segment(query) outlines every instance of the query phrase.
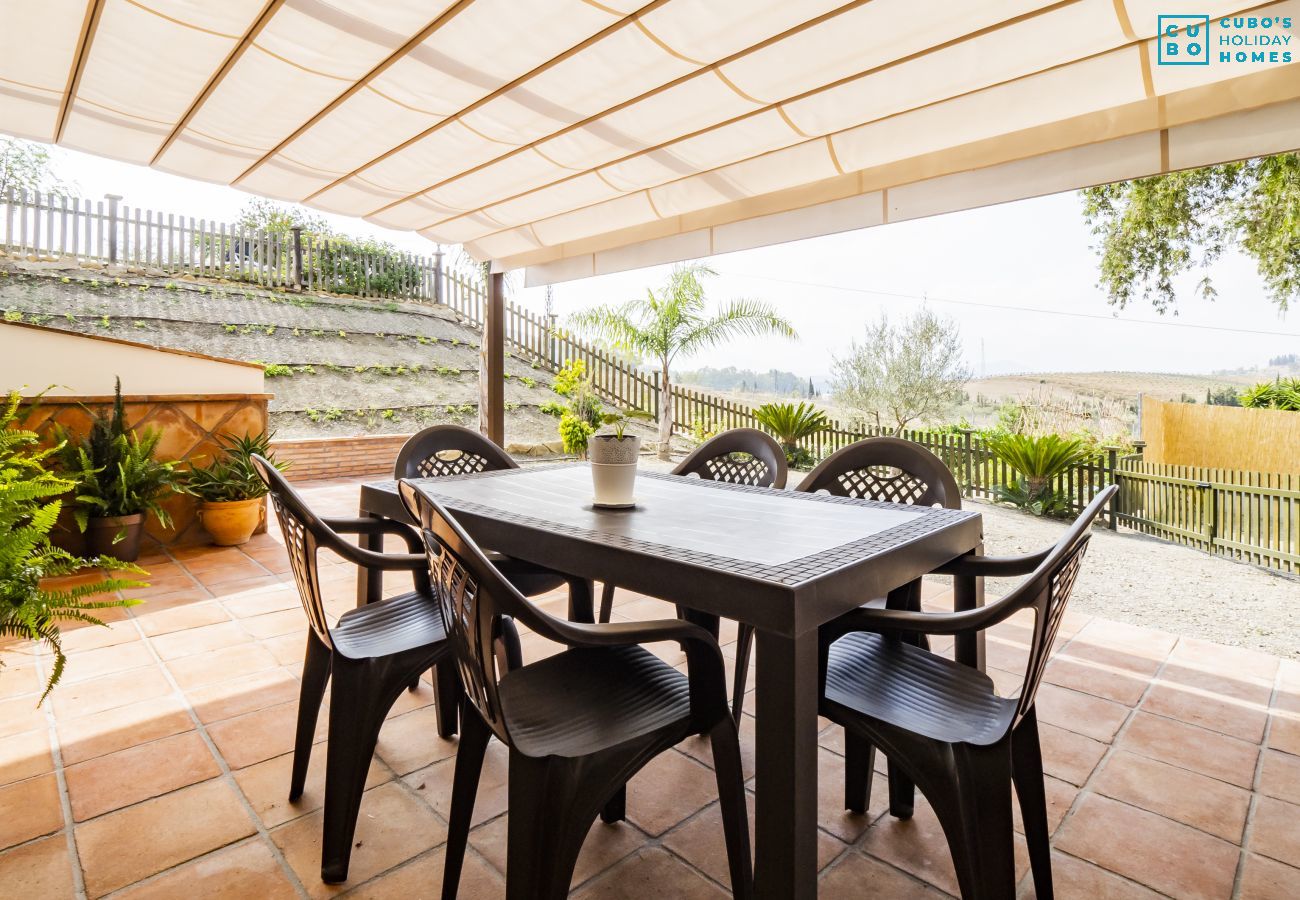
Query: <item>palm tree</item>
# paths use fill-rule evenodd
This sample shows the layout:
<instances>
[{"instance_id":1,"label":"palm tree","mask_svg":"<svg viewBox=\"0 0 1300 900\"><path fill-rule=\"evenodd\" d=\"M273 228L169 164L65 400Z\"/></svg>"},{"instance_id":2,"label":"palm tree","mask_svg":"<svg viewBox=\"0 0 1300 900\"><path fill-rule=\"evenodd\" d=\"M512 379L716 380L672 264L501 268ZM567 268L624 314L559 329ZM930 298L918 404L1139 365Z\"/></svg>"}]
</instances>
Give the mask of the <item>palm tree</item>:
<instances>
[{"instance_id":1,"label":"palm tree","mask_svg":"<svg viewBox=\"0 0 1300 900\"><path fill-rule=\"evenodd\" d=\"M664 286L658 290L648 289L646 298L617 305L602 305L575 314L571 320L574 327L607 341L624 350L654 359L661 371L661 395L659 421L659 456L667 459L673 423L670 366L679 354L689 355L737 336L758 336L772 334L794 339L798 337L791 324L768 304L756 300L736 299L725 304L712 315L708 315L703 279L717 273L702 264L692 263L675 266Z\"/></svg>"}]
</instances>

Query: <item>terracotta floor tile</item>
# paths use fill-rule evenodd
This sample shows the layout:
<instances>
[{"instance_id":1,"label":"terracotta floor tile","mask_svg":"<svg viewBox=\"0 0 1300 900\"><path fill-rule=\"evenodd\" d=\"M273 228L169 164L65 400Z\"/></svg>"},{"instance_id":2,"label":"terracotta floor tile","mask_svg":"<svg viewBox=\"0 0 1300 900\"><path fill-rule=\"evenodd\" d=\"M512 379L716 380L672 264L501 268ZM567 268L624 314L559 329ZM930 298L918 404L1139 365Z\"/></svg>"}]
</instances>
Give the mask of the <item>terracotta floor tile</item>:
<instances>
[{"instance_id":1,"label":"terracotta floor tile","mask_svg":"<svg viewBox=\"0 0 1300 900\"><path fill-rule=\"evenodd\" d=\"M1178 637L1167 632L1112 620L1095 619L1079 630L1072 643L1102 647L1122 651L1134 658L1163 662L1175 648Z\"/></svg>"},{"instance_id":2,"label":"terracotta floor tile","mask_svg":"<svg viewBox=\"0 0 1300 900\"><path fill-rule=\"evenodd\" d=\"M720 807L715 803L702 811L677 828L663 836L663 846L675 853L719 883L730 888L729 863L725 838L722 826ZM749 845L752 858L754 843L753 796L749 796L747 810L749 822ZM846 847L843 843L819 830L818 835L838 851Z\"/></svg>"},{"instance_id":3,"label":"terracotta floor tile","mask_svg":"<svg viewBox=\"0 0 1300 900\"><path fill-rule=\"evenodd\" d=\"M1268 707L1272 693L1272 677L1265 681L1248 674L1234 675L1211 671L1194 666L1179 664L1170 661L1158 676L1157 683L1167 683L1190 689L1194 692L1219 699L1235 700L1263 709Z\"/></svg>"},{"instance_id":4,"label":"terracotta floor tile","mask_svg":"<svg viewBox=\"0 0 1300 900\"><path fill-rule=\"evenodd\" d=\"M241 593L280 586L285 584L285 576L281 574L270 573L263 571L262 574L255 574L243 573L232 579L216 581L203 581L203 586L217 597L235 596Z\"/></svg>"},{"instance_id":5,"label":"terracotta floor tile","mask_svg":"<svg viewBox=\"0 0 1300 900\"><path fill-rule=\"evenodd\" d=\"M1044 784L1049 832L1053 834L1068 813L1078 794L1078 787L1046 774ZM1023 825L1019 803L1013 805L1014 822L1016 831L1023 834Z\"/></svg>"},{"instance_id":6,"label":"terracotta floor tile","mask_svg":"<svg viewBox=\"0 0 1300 900\"><path fill-rule=\"evenodd\" d=\"M1300 757L1274 750L1265 750L1260 779L1259 789L1262 794L1282 799L1294 804L1300 804Z\"/></svg>"},{"instance_id":7,"label":"terracotta floor tile","mask_svg":"<svg viewBox=\"0 0 1300 900\"><path fill-rule=\"evenodd\" d=\"M1273 798L1260 797L1255 810L1247 849L1295 867L1300 867L1300 806Z\"/></svg>"},{"instance_id":8,"label":"terracotta floor tile","mask_svg":"<svg viewBox=\"0 0 1300 900\"><path fill-rule=\"evenodd\" d=\"M276 657L258 643L253 642L234 645L172 660L165 665L183 690L248 675L279 666Z\"/></svg>"},{"instance_id":9,"label":"terracotta floor tile","mask_svg":"<svg viewBox=\"0 0 1300 900\"><path fill-rule=\"evenodd\" d=\"M646 836L627 821L608 825L597 819L590 828L578 858L570 885L575 888L598 876L645 844ZM505 874L507 864L509 815L502 815L472 830L470 841L471 846L497 872Z\"/></svg>"},{"instance_id":10,"label":"terracotta floor tile","mask_svg":"<svg viewBox=\"0 0 1300 900\"><path fill-rule=\"evenodd\" d=\"M1156 900L1161 896L1144 887L1084 861L1060 852L1052 852L1052 862L1054 895L1065 900L1092 898L1099 900ZM1020 900L1029 900L1038 896L1031 883L1027 891Z\"/></svg>"},{"instance_id":11,"label":"terracotta floor tile","mask_svg":"<svg viewBox=\"0 0 1300 900\"><path fill-rule=\"evenodd\" d=\"M314 745L309 764L307 779L303 795L297 802L291 804L288 799L291 778L293 754L289 753L239 770L232 774L249 803L267 828L272 828L321 808L324 800L324 783L327 758L327 742ZM390 770L376 759L370 767L366 783L367 790L393 778Z\"/></svg>"},{"instance_id":12,"label":"terracotta floor tile","mask_svg":"<svg viewBox=\"0 0 1300 900\"><path fill-rule=\"evenodd\" d=\"M44 711L36 705L36 696L26 696L0 701L0 738L47 727L47 722Z\"/></svg>"},{"instance_id":13,"label":"terracotta floor tile","mask_svg":"<svg viewBox=\"0 0 1300 900\"><path fill-rule=\"evenodd\" d=\"M108 624L102 626L86 625L76 629L63 628L62 645L65 652L88 650L138 640L140 635L136 621L127 617L125 610L100 610L99 617ZM114 617L119 611L122 616Z\"/></svg>"},{"instance_id":14,"label":"terracotta floor tile","mask_svg":"<svg viewBox=\"0 0 1300 900\"><path fill-rule=\"evenodd\" d=\"M861 815L848 811L844 805L844 758L828 750L819 748L818 763L818 825L840 840L849 843L854 843L888 807L887 780L883 774L879 774L873 778L867 813ZM885 768L883 757L877 754L877 768L882 773Z\"/></svg>"},{"instance_id":15,"label":"terracotta floor tile","mask_svg":"<svg viewBox=\"0 0 1300 900\"><path fill-rule=\"evenodd\" d=\"M404 775L454 756L457 745L456 740L446 740L438 736L436 728L436 707L425 706L413 711L386 720L381 729L376 751L378 756L399 775ZM421 691L433 692L429 687L423 687Z\"/></svg>"},{"instance_id":16,"label":"terracotta floor tile","mask_svg":"<svg viewBox=\"0 0 1300 900\"><path fill-rule=\"evenodd\" d=\"M1045 773L1082 787L1108 748L1105 744L1079 734L1048 724L1040 723L1039 729Z\"/></svg>"},{"instance_id":17,"label":"terracotta floor tile","mask_svg":"<svg viewBox=\"0 0 1300 900\"><path fill-rule=\"evenodd\" d=\"M244 900L251 897L260 900L291 900L298 896L294 886L262 839L253 839L218 851L210 855L177 867L150 881L128 889L117 895L122 900L169 900L185 896L215 900Z\"/></svg>"},{"instance_id":18,"label":"terracotta floor tile","mask_svg":"<svg viewBox=\"0 0 1300 900\"><path fill-rule=\"evenodd\" d=\"M280 665L301 668L305 658L305 636L301 634L288 634L261 641L260 646L272 654Z\"/></svg>"},{"instance_id":19,"label":"terracotta floor tile","mask_svg":"<svg viewBox=\"0 0 1300 900\"><path fill-rule=\"evenodd\" d=\"M208 724L268 707L296 700L300 694L301 684L288 669L274 668L243 677L232 674L229 679L195 688L185 693L200 721Z\"/></svg>"},{"instance_id":20,"label":"terracotta floor tile","mask_svg":"<svg viewBox=\"0 0 1300 900\"><path fill-rule=\"evenodd\" d=\"M48 774L0 787L0 850L60 830L65 825L56 777L52 774Z\"/></svg>"},{"instance_id":21,"label":"terracotta floor tile","mask_svg":"<svg viewBox=\"0 0 1300 900\"><path fill-rule=\"evenodd\" d=\"M290 608L281 611L240 619L241 623L246 630L258 638L268 638L286 634L305 634L308 624L306 616L300 608Z\"/></svg>"},{"instance_id":22,"label":"terracotta floor tile","mask_svg":"<svg viewBox=\"0 0 1300 900\"><path fill-rule=\"evenodd\" d=\"M180 699L174 696L166 696L142 701L68 721L57 720L57 730L64 764L69 765L132 746L193 729L195 724Z\"/></svg>"},{"instance_id":23,"label":"terracotta floor tile","mask_svg":"<svg viewBox=\"0 0 1300 900\"><path fill-rule=\"evenodd\" d=\"M850 854L821 878L817 894L819 900L859 900L868 896L885 900L936 900L947 895L918 879L869 856L854 852Z\"/></svg>"},{"instance_id":24,"label":"terracotta floor tile","mask_svg":"<svg viewBox=\"0 0 1300 900\"><path fill-rule=\"evenodd\" d=\"M170 609L141 611L143 607L136 610L136 616L145 635L152 637L230 621L231 617L221 604L212 599L201 602L185 604Z\"/></svg>"},{"instance_id":25,"label":"terracotta floor tile","mask_svg":"<svg viewBox=\"0 0 1300 900\"><path fill-rule=\"evenodd\" d=\"M239 618L253 617L291 609L301 609L301 600L295 587L290 584L265 587L250 591L242 591L232 595L221 595L222 605L233 615Z\"/></svg>"},{"instance_id":26,"label":"terracotta floor tile","mask_svg":"<svg viewBox=\"0 0 1300 900\"><path fill-rule=\"evenodd\" d=\"M137 606L131 607L131 616L138 620L143 620L163 612L210 601L210 597L208 592L191 584L188 588L165 593L152 594Z\"/></svg>"},{"instance_id":27,"label":"terracotta floor tile","mask_svg":"<svg viewBox=\"0 0 1300 900\"><path fill-rule=\"evenodd\" d=\"M1127 752L1117 752L1108 759L1090 785L1098 793L1164 816L1240 845L1250 800L1250 792L1206 776Z\"/></svg>"},{"instance_id":28,"label":"terracotta floor tile","mask_svg":"<svg viewBox=\"0 0 1300 900\"><path fill-rule=\"evenodd\" d=\"M238 769L293 750L297 708L296 701L267 708L212 724L208 728L208 733L231 769ZM328 706L321 710L317 721L316 738L321 741L327 732Z\"/></svg>"},{"instance_id":29,"label":"terracotta floor tile","mask_svg":"<svg viewBox=\"0 0 1300 900\"><path fill-rule=\"evenodd\" d=\"M36 694L44 688L44 682L39 669L14 653L0 651L0 663L4 664L0 671L0 701L22 696Z\"/></svg>"},{"instance_id":30,"label":"terracotta floor tile","mask_svg":"<svg viewBox=\"0 0 1300 900\"><path fill-rule=\"evenodd\" d=\"M663 850L651 848L638 852L580 890L573 896L578 900L640 900L652 896L677 898L681 900L722 900L729 895L716 885L701 876Z\"/></svg>"},{"instance_id":31,"label":"terracotta floor tile","mask_svg":"<svg viewBox=\"0 0 1300 900\"><path fill-rule=\"evenodd\" d=\"M1271 688L1279 666L1278 658L1258 651L1225 645L1187 636L1181 636L1169 658L1170 663L1240 679L1246 679Z\"/></svg>"},{"instance_id":32,"label":"terracotta floor tile","mask_svg":"<svg viewBox=\"0 0 1300 900\"><path fill-rule=\"evenodd\" d=\"M1098 641L1089 636L1089 629L1099 624L1098 620L1083 629L1058 652L1058 657L1075 659L1102 666L1109 669L1133 672L1136 676L1149 678L1155 675L1163 663L1164 657L1159 647L1144 648L1140 646L1118 646Z\"/></svg>"},{"instance_id":33,"label":"terracotta floor tile","mask_svg":"<svg viewBox=\"0 0 1300 900\"><path fill-rule=\"evenodd\" d=\"M1231 896L1239 850L1234 845L1163 817L1096 795L1089 795L1058 832L1054 845L1062 850L1159 891L1184 900L1207 900Z\"/></svg>"},{"instance_id":34,"label":"terracotta floor tile","mask_svg":"<svg viewBox=\"0 0 1300 900\"><path fill-rule=\"evenodd\" d=\"M1300 713L1284 711L1274 713L1270 718L1268 747L1296 755L1300 755Z\"/></svg>"},{"instance_id":35,"label":"terracotta floor tile","mask_svg":"<svg viewBox=\"0 0 1300 900\"><path fill-rule=\"evenodd\" d=\"M69 767L65 773L74 821L78 822L220 775L220 769L207 746L197 732L191 731L120 751Z\"/></svg>"},{"instance_id":36,"label":"terracotta floor tile","mask_svg":"<svg viewBox=\"0 0 1300 900\"><path fill-rule=\"evenodd\" d=\"M48 730L38 729L0 739L0 785L8 784L53 771L53 760L50 750L49 735Z\"/></svg>"},{"instance_id":37,"label":"terracotta floor tile","mask_svg":"<svg viewBox=\"0 0 1300 900\"><path fill-rule=\"evenodd\" d=\"M1253 786L1259 748L1251 743L1175 720L1139 711L1115 745L1119 748L1168 763L1246 788Z\"/></svg>"},{"instance_id":38,"label":"terracotta floor tile","mask_svg":"<svg viewBox=\"0 0 1300 900\"><path fill-rule=\"evenodd\" d=\"M1049 684L1042 684L1036 696L1036 706L1040 722L1055 725L1103 742L1109 742L1131 712L1126 706L1086 694Z\"/></svg>"},{"instance_id":39,"label":"terracotta floor tile","mask_svg":"<svg viewBox=\"0 0 1300 900\"><path fill-rule=\"evenodd\" d=\"M1261 741L1268 716L1267 712L1251 703L1230 698L1205 694L1186 686L1162 682L1154 685L1140 707L1144 711L1176 719L1256 743Z\"/></svg>"},{"instance_id":40,"label":"terracotta floor tile","mask_svg":"<svg viewBox=\"0 0 1300 900\"><path fill-rule=\"evenodd\" d=\"M683 821L718 797L714 772L693 759L675 751L668 751L654 758L627 785L627 816L630 821L649 834L657 836Z\"/></svg>"},{"instance_id":41,"label":"terracotta floor tile","mask_svg":"<svg viewBox=\"0 0 1300 900\"><path fill-rule=\"evenodd\" d=\"M198 627L159 636L152 639L153 645L160 658L166 661L248 642L252 639L237 622L230 621Z\"/></svg>"},{"instance_id":42,"label":"terracotta floor tile","mask_svg":"<svg viewBox=\"0 0 1300 900\"><path fill-rule=\"evenodd\" d=\"M253 823L229 786L219 778L161 796L78 825L76 831L78 850L84 873L87 893L92 898L127 885L255 833Z\"/></svg>"},{"instance_id":43,"label":"terracotta floor tile","mask_svg":"<svg viewBox=\"0 0 1300 900\"><path fill-rule=\"evenodd\" d=\"M440 896L445 860L443 849L439 849L428 853L366 883L348 895L349 900L414 900L418 898L434 898ZM504 879L473 854L466 854L458 887L458 900L497 900L504 896Z\"/></svg>"},{"instance_id":44,"label":"terracotta floor tile","mask_svg":"<svg viewBox=\"0 0 1300 900\"><path fill-rule=\"evenodd\" d=\"M337 893L345 887L362 883L374 875L387 870L431 847L435 847L445 841L445 828L424 803L414 798L399 783L391 782L368 791L363 795L349 870L349 886L329 886L320 881L322 813L318 812L300 818L273 831L271 836L311 897L327 897Z\"/></svg>"},{"instance_id":45,"label":"terracotta floor tile","mask_svg":"<svg viewBox=\"0 0 1300 900\"><path fill-rule=\"evenodd\" d=\"M73 877L66 836L58 834L0 853L0 881L7 895L14 898L66 898L75 896Z\"/></svg>"},{"instance_id":46,"label":"terracotta floor tile","mask_svg":"<svg viewBox=\"0 0 1300 900\"><path fill-rule=\"evenodd\" d=\"M387 719L391 720L413 711L434 705L435 695L432 685L432 675L428 672L421 673L419 686L416 691L406 690L402 692L387 713Z\"/></svg>"},{"instance_id":47,"label":"terracotta floor tile","mask_svg":"<svg viewBox=\"0 0 1300 900\"><path fill-rule=\"evenodd\" d=\"M148 600L154 597L164 596L183 591L193 591L197 588L195 582L190 575L177 567L175 571L168 570L168 574L155 575L151 574L143 580L148 582L146 587L132 589L129 593L131 597Z\"/></svg>"},{"instance_id":48,"label":"terracotta floor tile","mask_svg":"<svg viewBox=\"0 0 1300 900\"><path fill-rule=\"evenodd\" d=\"M172 693L172 686L157 665L103 677L80 683L60 684L51 695L54 710L60 722L98 713L137 702L162 698Z\"/></svg>"},{"instance_id":49,"label":"terracotta floor tile","mask_svg":"<svg viewBox=\"0 0 1300 900\"><path fill-rule=\"evenodd\" d=\"M1294 900L1300 880L1300 870L1255 854L1247 854L1241 880L1240 900Z\"/></svg>"},{"instance_id":50,"label":"terracotta floor tile","mask_svg":"<svg viewBox=\"0 0 1300 900\"><path fill-rule=\"evenodd\" d=\"M1132 707L1138 703L1150 684L1148 678L1128 670L1114 668L1086 660L1072 658L1064 655L1058 655L1049 663L1043 678L1048 683L1090 694Z\"/></svg>"},{"instance_id":51,"label":"terracotta floor tile","mask_svg":"<svg viewBox=\"0 0 1300 900\"><path fill-rule=\"evenodd\" d=\"M146 642L139 640L71 654L61 684L69 684L152 665L156 662Z\"/></svg>"},{"instance_id":52,"label":"terracotta floor tile","mask_svg":"<svg viewBox=\"0 0 1300 900\"><path fill-rule=\"evenodd\" d=\"M755 734L756 721L752 715L744 714L740 724L740 750L743 776L747 780L754 776L756 769ZM712 759L711 744L707 737L697 736L689 738L677 745L677 749L691 756L712 769Z\"/></svg>"},{"instance_id":53,"label":"terracotta floor tile","mask_svg":"<svg viewBox=\"0 0 1300 900\"><path fill-rule=\"evenodd\" d=\"M471 818L472 828L504 813L508 807L508 750L496 740L488 745L479 782L474 810ZM405 776L404 783L444 818L449 816L455 761L453 756Z\"/></svg>"}]
</instances>

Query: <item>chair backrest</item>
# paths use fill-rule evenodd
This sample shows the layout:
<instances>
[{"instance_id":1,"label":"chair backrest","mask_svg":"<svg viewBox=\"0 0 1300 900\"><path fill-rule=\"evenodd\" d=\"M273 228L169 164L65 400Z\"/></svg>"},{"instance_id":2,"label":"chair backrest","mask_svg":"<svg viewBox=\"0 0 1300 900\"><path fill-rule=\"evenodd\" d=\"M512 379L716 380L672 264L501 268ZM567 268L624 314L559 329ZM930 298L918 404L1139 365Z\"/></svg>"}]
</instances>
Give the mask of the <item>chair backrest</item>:
<instances>
[{"instance_id":1,"label":"chair backrest","mask_svg":"<svg viewBox=\"0 0 1300 900\"><path fill-rule=\"evenodd\" d=\"M727 431L712 438L697 448L672 471L676 475L696 475L705 480L766 487L785 488L787 476L787 460L781 447L770 435L756 429L740 428Z\"/></svg>"},{"instance_id":2,"label":"chair backrest","mask_svg":"<svg viewBox=\"0 0 1300 900\"><path fill-rule=\"evenodd\" d=\"M798 486L796 491L812 493L824 490L833 495L923 506L939 506L952 509L961 509L960 491L954 477L941 460L922 445L896 437L875 437L862 440L836 451L811 471Z\"/></svg>"},{"instance_id":3,"label":"chair backrest","mask_svg":"<svg viewBox=\"0 0 1300 900\"><path fill-rule=\"evenodd\" d=\"M1017 609L1033 608L1035 616L1026 672L1014 721L1019 722L1032 706L1065 611L1077 579L1091 536L1091 525L1119 489L1112 484L1096 495L1034 571L997 604Z\"/></svg>"},{"instance_id":4,"label":"chair backrest","mask_svg":"<svg viewBox=\"0 0 1300 900\"><path fill-rule=\"evenodd\" d=\"M510 740L500 701L499 682L505 673L499 670L505 618L525 613L528 602L500 573L443 507L418 490L411 482L403 480L398 485L399 493L408 512L419 525L428 557L433 592L439 603L447 636L453 647L466 696L495 735L509 746Z\"/></svg>"},{"instance_id":5,"label":"chair backrest","mask_svg":"<svg viewBox=\"0 0 1300 900\"><path fill-rule=\"evenodd\" d=\"M281 528L292 571L309 624L320 640L328 647L333 647L319 584L317 556L319 536L332 531L309 507L301 496L275 467L261 456L252 455L252 462L261 479L267 486L269 499Z\"/></svg>"},{"instance_id":6,"label":"chair backrest","mask_svg":"<svg viewBox=\"0 0 1300 900\"><path fill-rule=\"evenodd\" d=\"M394 468L394 478L428 478L518 468L518 464L500 447L478 432L458 425L443 424L429 427L412 436L400 449Z\"/></svg>"}]
</instances>

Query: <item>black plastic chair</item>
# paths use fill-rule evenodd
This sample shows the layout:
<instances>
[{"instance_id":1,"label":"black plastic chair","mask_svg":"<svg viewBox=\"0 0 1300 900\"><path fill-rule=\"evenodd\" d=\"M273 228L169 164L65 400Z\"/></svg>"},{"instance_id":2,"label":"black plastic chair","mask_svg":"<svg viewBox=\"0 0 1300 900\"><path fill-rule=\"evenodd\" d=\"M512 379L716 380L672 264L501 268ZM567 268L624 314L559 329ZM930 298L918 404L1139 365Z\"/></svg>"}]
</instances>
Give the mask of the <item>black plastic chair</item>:
<instances>
[{"instance_id":1,"label":"black plastic chair","mask_svg":"<svg viewBox=\"0 0 1300 900\"><path fill-rule=\"evenodd\" d=\"M1037 898L1047 900L1053 897L1049 835L1035 697L1090 538L1090 526L1118 489L1113 485L1099 493L1052 549L1018 558L963 557L941 568L945 574L994 577L1029 576L1005 597L983 608L952 613L866 608L856 610L822 631L824 685L820 713L885 752L929 800L944 830L965 900L999 900L1014 896L1016 884L1013 840L1012 783L1018 796ZM984 631L1026 608L1035 613L1026 673L1018 698L998 697L991 679L979 671L888 635L959 635Z\"/></svg>"},{"instance_id":2,"label":"black plastic chair","mask_svg":"<svg viewBox=\"0 0 1300 900\"><path fill-rule=\"evenodd\" d=\"M394 468L394 479L431 478L519 468L518 463L500 447L478 432L456 425L444 424L429 427L412 436L400 449ZM592 622L593 585L590 580L570 576L486 550L487 556L524 596L535 596L549 592L567 584L569 592L569 618L575 621Z\"/></svg>"},{"instance_id":3,"label":"black plastic chair","mask_svg":"<svg viewBox=\"0 0 1300 900\"><path fill-rule=\"evenodd\" d=\"M399 486L405 504L421 523L433 583L466 690L462 735L457 753L442 897L451 900L456 896L487 741L494 735L509 748L509 805L506 892L508 900L558 900L567 896L580 848L597 814L608 823L623 818L624 785L645 763L694 734L710 736L734 893L738 898L753 896L746 807L737 730L727 706L724 667L717 641L700 627L678 620L612 624L575 624L545 614L509 585L449 515L407 481ZM560 653L525 667L521 662L515 619L542 637L567 646ZM682 674L639 645L659 641L678 641L688 656L689 675Z\"/></svg>"},{"instance_id":4,"label":"black plastic chair","mask_svg":"<svg viewBox=\"0 0 1300 900\"><path fill-rule=\"evenodd\" d=\"M269 496L283 532L292 571L310 626L302 675L289 799L294 803L303 793L319 711L328 682L333 678L328 733L321 876L326 883L345 882L365 782L381 726L400 693L427 668L435 667L435 697L438 732L447 738L455 733L461 693L439 607L433 593L421 540L413 528L391 520L322 518L316 515L283 476L263 458L254 455L252 462L269 489ZM416 588L412 591L347 611L332 628L325 613L318 580L317 551L325 547L362 568L411 572ZM406 541L410 554L377 553L355 546L339 535L349 533L398 535Z\"/></svg>"}]
</instances>

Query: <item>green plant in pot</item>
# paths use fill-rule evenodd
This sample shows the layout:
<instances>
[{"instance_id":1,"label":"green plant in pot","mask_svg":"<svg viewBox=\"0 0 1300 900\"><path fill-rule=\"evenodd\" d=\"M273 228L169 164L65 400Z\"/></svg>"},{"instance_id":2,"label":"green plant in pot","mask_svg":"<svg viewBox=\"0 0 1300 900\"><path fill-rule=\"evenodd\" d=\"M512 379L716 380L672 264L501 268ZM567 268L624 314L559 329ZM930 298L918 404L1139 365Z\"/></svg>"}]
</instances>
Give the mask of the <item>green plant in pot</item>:
<instances>
[{"instance_id":1,"label":"green plant in pot","mask_svg":"<svg viewBox=\"0 0 1300 900\"><path fill-rule=\"evenodd\" d=\"M73 574L86 567L97 566L120 573L144 574L139 568L106 556L86 560L53 546L48 538L62 507L61 497L73 489L75 483L48 470L46 465L60 448L40 449L40 438L35 432L14 427L23 400L15 390L0 409L0 637L35 640L44 644L53 652L53 662L41 702L62 676L67 661L61 646L60 622L71 621L102 625L95 613L101 610L137 604L135 600L91 598L143 586L143 582L120 577L76 584L66 588L51 588L47 579Z\"/></svg>"},{"instance_id":2,"label":"green plant in pot","mask_svg":"<svg viewBox=\"0 0 1300 900\"><path fill-rule=\"evenodd\" d=\"M801 441L825 429L828 424L827 415L810 403L803 402L797 403L764 403L754 410L754 416L759 425L773 435L782 446L788 462L792 467L801 468L811 467L812 453L798 445Z\"/></svg>"},{"instance_id":3,"label":"green plant in pot","mask_svg":"<svg viewBox=\"0 0 1300 900\"><path fill-rule=\"evenodd\" d=\"M641 442L640 436L626 434L626 427L632 419L652 419L652 415L640 409L631 408L616 412L600 412L600 424L613 426L614 430L609 433L593 435L590 439L588 450L591 463L595 504L601 506L625 507L634 504L634 487Z\"/></svg>"},{"instance_id":4,"label":"green plant in pot","mask_svg":"<svg viewBox=\"0 0 1300 900\"><path fill-rule=\"evenodd\" d=\"M170 527L171 517L161 502L178 487L179 479L175 462L155 460L155 452L162 436L160 431L151 428L138 433L126 427L124 405L119 378L112 407L106 414L86 409L92 425L84 436L78 436L56 425L55 433L60 445L56 454L62 474L74 482L75 515L78 526L86 535L87 556L110 554L129 563L138 558L145 517L152 512L164 528Z\"/></svg>"},{"instance_id":5,"label":"green plant in pot","mask_svg":"<svg viewBox=\"0 0 1300 900\"><path fill-rule=\"evenodd\" d=\"M274 434L263 431L252 435L237 436L227 433L218 437L222 455L203 466L195 466L185 475L181 489L200 501L199 515L204 526L218 546L233 546L246 543L263 520L266 486L252 465L252 456L257 455L269 460L280 471L288 470L290 463L276 462L270 445Z\"/></svg>"},{"instance_id":6,"label":"green plant in pot","mask_svg":"<svg viewBox=\"0 0 1300 900\"><path fill-rule=\"evenodd\" d=\"M1054 488L1054 481L1072 467L1086 460L1093 453L1082 440L1064 438L1053 434L1038 436L1019 434L999 434L988 439L987 445L992 454L1018 473L1018 479L1010 485L1001 485L995 488L995 499L1012 504L1039 516L1068 514L1070 507L1070 498Z\"/></svg>"}]
</instances>

